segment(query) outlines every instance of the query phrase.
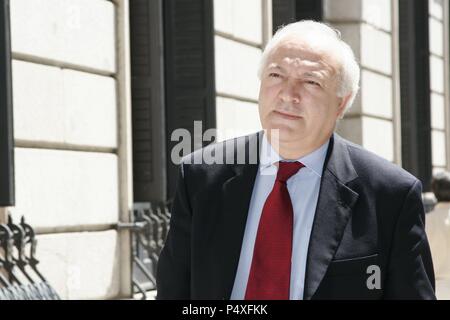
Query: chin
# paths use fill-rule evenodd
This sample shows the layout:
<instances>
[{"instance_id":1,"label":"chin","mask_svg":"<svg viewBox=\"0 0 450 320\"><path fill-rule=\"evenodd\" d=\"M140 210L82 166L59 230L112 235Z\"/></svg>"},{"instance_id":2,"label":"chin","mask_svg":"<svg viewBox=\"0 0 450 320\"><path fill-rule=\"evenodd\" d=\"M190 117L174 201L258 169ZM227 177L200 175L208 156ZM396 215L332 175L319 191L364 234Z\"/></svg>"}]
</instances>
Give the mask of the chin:
<instances>
[{"instance_id":1,"label":"chin","mask_svg":"<svg viewBox=\"0 0 450 320\"><path fill-rule=\"evenodd\" d=\"M301 138L303 130L301 128L285 125L279 125L277 126L273 126L267 127L266 131L273 130L279 130L279 140L282 142L287 142L299 140L299 138Z\"/></svg>"}]
</instances>

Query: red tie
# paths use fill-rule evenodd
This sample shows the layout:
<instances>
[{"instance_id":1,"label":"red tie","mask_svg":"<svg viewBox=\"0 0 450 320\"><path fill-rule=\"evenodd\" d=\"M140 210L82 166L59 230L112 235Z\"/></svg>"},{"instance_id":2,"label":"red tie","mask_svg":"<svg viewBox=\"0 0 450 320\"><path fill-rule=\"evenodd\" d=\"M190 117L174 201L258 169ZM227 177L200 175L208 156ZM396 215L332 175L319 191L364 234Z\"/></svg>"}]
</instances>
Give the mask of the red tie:
<instances>
[{"instance_id":1,"label":"red tie","mask_svg":"<svg viewBox=\"0 0 450 320\"><path fill-rule=\"evenodd\" d=\"M279 162L279 167L275 184L264 205L259 223L253 254L252 262L245 297L246 300L288 300L290 288L291 260L293 231L293 209L290 196L287 188L286 181L300 170L304 165L299 162Z\"/></svg>"}]
</instances>

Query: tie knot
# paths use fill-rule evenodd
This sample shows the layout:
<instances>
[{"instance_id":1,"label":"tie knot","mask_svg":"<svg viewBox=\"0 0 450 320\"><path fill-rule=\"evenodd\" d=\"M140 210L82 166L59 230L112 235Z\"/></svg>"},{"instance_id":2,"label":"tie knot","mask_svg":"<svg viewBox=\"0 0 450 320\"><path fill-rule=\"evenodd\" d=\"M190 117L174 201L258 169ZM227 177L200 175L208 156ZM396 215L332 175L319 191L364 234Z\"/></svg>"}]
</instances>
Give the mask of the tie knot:
<instances>
[{"instance_id":1,"label":"tie knot","mask_svg":"<svg viewBox=\"0 0 450 320\"><path fill-rule=\"evenodd\" d=\"M284 183L285 182L292 176L296 174L304 165L301 163L297 161L293 162L280 161L279 164L279 168L277 174L277 180Z\"/></svg>"}]
</instances>

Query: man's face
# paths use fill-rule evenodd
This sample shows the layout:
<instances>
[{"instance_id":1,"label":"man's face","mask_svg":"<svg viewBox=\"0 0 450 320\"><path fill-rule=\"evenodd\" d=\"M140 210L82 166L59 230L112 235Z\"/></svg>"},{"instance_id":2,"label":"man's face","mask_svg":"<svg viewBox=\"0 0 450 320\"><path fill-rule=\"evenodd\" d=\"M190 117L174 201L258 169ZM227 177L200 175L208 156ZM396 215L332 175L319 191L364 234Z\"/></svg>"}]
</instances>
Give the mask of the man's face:
<instances>
[{"instance_id":1,"label":"man's face","mask_svg":"<svg viewBox=\"0 0 450 320\"><path fill-rule=\"evenodd\" d=\"M288 38L279 43L268 56L267 62L262 72L259 99L259 112L262 125L265 130L279 129L279 142L300 143L306 147L313 146L319 143L323 143L329 138L333 131L337 120L343 112L344 106L343 99L337 97L338 80L337 73L338 67L336 62L328 55L313 49L302 41L295 38Z\"/></svg>"}]
</instances>

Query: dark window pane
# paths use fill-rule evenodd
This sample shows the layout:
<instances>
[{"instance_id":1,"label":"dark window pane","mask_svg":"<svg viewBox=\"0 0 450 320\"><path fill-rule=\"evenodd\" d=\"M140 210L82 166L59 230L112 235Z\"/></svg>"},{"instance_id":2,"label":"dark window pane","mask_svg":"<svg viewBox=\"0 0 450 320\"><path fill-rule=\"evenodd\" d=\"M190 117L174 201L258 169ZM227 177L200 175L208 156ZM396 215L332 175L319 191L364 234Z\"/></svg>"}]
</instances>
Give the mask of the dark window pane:
<instances>
[{"instance_id":1,"label":"dark window pane","mask_svg":"<svg viewBox=\"0 0 450 320\"><path fill-rule=\"evenodd\" d=\"M10 30L9 15L9 0L0 0L0 206L13 206L15 201L14 194L14 149L12 107L12 87L11 64Z\"/></svg>"}]
</instances>

